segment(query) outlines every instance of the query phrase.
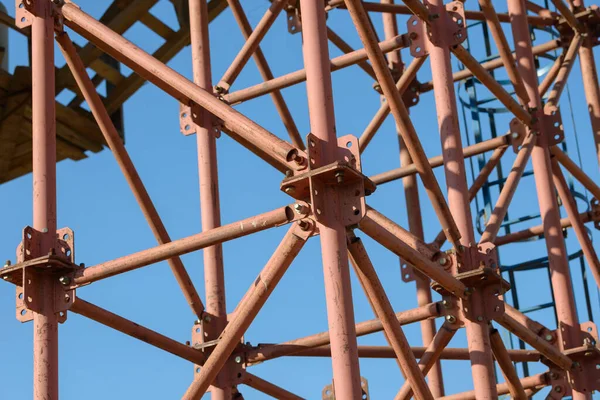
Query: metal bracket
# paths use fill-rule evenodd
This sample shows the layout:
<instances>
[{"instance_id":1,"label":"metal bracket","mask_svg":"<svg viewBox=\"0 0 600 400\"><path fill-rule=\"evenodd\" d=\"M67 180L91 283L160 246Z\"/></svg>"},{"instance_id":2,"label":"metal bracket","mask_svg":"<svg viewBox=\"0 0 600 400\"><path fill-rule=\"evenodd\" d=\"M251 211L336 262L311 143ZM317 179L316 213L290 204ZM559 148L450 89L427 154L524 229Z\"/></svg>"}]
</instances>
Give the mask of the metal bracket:
<instances>
[{"instance_id":1,"label":"metal bracket","mask_svg":"<svg viewBox=\"0 0 600 400\"><path fill-rule=\"evenodd\" d=\"M3 268L0 272L2 279L16 285L16 319L22 322L27 322L33 319L33 312L41 312L41 306L39 302L40 290L39 283L41 275L51 275L53 282L54 311L58 316L58 322L63 323L67 317L67 311L73 304L75 297L75 289L68 286L71 274L75 271L82 268L74 263L74 240L73 231L68 228L63 228L57 231L57 237L56 241L57 249L53 249L47 256L35 257L40 252L39 244L43 233L27 226L23 231L23 238L17 249L17 264Z\"/></svg>"},{"instance_id":2,"label":"metal bracket","mask_svg":"<svg viewBox=\"0 0 600 400\"><path fill-rule=\"evenodd\" d=\"M519 152L524 141L527 136L527 129L523 123L519 120L517 118L513 118L510 123L510 140L514 153L518 153Z\"/></svg>"},{"instance_id":3,"label":"metal bracket","mask_svg":"<svg viewBox=\"0 0 600 400\"><path fill-rule=\"evenodd\" d=\"M590 203L592 220L594 221L594 225L595 229L600 230L600 201L593 197Z\"/></svg>"},{"instance_id":4,"label":"metal bracket","mask_svg":"<svg viewBox=\"0 0 600 400\"><path fill-rule=\"evenodd\" d=\"M560 143L564 140L564 131L560 111L558 107L548 104L544 108L543 123L544 133L547 137L548 146L556 145Z\"/></svg>"},{"instance_id":5,"label":"metal bracket","mask_svg":"<svg viewBox=\"0 0 600 400\"><path fill-rule=\"evenodd\" d=\"M323 142L312 133L307 136L309 164L307 172L288 177L283 180L280 187L285 193L298 200L310 200L314 218L320 222L327 222L330 217L321 212L324 208L323 192L330 187L335 187L340 194L341 219L345 226L355 225L363 218L366 211L364 196L372 193L376 187L370 179L361 173L361 166L358 142L356 137L349 135L338 138L338 153L336 159L341 160L323 166L322 153Z\"/></svg>"},{"instance_id":6,"label":"metal bracket","mask_svg":"<svg viewBox=\"0 0 600 400\"><path fill-rule=\"evenodd\" d=\"M430 12L431 23L428 27L419 17L412 15L407 22L407 30L410 41L410 52L413 57L423 57L429 54L430 46L443 46L452 47L460 44L467 39L466 21L463 3L460 1L454 1L445 5L446 10L440 10L428 3L425 4Z\"/></svg>"},{"instance_id":7,"label":"metal bracket","mask_svg":"<svg viewBox=\"0 0 600 400\"><path fill-rule=\"evenodd\" d=\"M332 383L324 387L322 394L322 400L335 400L334 385L333 380ZM366 400L370 400L367 378L361 377L361 384L362 394L361 399Z\"/></svg>"},{"instance_id":8,"label":"metal bracket","mask_svg":"<svg viewBox=\"0 0 600 400\"><path fill-rule=\"evenodd\" d=\"M414 267L410 264L406 263L406 261L400 257L401 277L404 282L411 282L415 280L417 276L420 272L416 271ZM452 257L449 257L448 254L453 252L453 249L446 252L436 252L431 260L436 263L437 263L447 271L449 272L453 264Z\"/></svg>"},{"instance_id":9,"label":"metal bracket","mask_svg":"<svg viewBox=\"0 0 600 400\"><path fill-rule=\"evenodd\" d=\"M34 6L33 0L15 0L15 11L16 9L15 18L15 24L17 27L22 29L31 26L33 21L33 15L31 12Z\"/></svg>"},{"instance_id":10,"label":"metal bracket","mask_svg":"<svg viewBox=\"0 0 600 400\"><path fill-rule=\"evenodd\" d=\"M491 320L499 317L504 314L504 302L501 296L510 289L510 284L501 277L498 270L496 248L492 243L484 243L477 247L473 246L466 248L459 254L454 253L449 255L459 272L454 277L473 290L481 293L481 302L474 304L469 299L461 301L461 317L473 321ZM445 296L450 295L439 283L433 282L431 286L437 292ZM474 269L463 271L464 266L479 266Z\"/></svg>"},{"instance_id":11,"label":"metal bracket","mask_svg":"<svg viewBox=\"0 0 600 400\"><path fill-rule=\"evenodd\" d=\"M592 322L586 322L580 324L583 340L582 346L565 350L562 352L574 361L574 367L568 373L568 380L572 388L580 392L589 393L596 390L600 390L600 350L597 346L598 340L598 334L596 325ZM560 329L564 328L561 323Z\"/></svg>"},{"instance_id":12,"label":"metal bracket","mask_svg":"<svg viewBox=\"0 0 600 400\"><path fill-rule=\"evenodd\" d=\"M553 366L548 373L549 382L548 382L551 389L547 396L546 395L546 400L559 400L571 395L571 388L567 380L566 372L559 369Z\"/></svg>"},{"instance_id":13,"label":"metal bracket","mask_svg":"<svg viewBox=\"0 0 600 400\"><path fill-rule=\"evenodd\" d=\"M285 8L286 12L288 31L291 34L296 34L302 32L302 25L301 21L300 10L296 0L291 0Z\"/></svg>"}]
</instances>

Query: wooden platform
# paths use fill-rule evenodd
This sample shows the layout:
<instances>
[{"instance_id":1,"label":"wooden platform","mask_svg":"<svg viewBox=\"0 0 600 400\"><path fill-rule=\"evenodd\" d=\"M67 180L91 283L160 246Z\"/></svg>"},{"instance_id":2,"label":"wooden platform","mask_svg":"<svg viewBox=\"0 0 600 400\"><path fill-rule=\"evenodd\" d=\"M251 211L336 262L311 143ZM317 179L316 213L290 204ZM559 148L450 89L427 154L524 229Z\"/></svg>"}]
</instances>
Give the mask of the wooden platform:
<instances>
[{"instance_id":1,"label":"wooden platform","mask_svg":"<svg viewBox=\"0 0 600 400\"><path fill-rule=\"evenodd\" d=\"M0 69L0 184L24 175L30 173L32 161L31 146L31 69L26 66L16 67L13 75ZM57 161L68 159L77 161L87 157L86 153L96 153L105 149L105 142L90 112L81 107L82 100L68 67L64 66L56 70L56 91L57 95L67 88L77 96L66 105L57 102ZM152 54L158 59L166 63L190 43L186 2L182 0L169 0L174 6L181 28L174 30L149 11L160 0L114 0L100 20L114 31L121 34L137 23L143 24L163 38L165 42ZM135 73L125 77L120 71L118 63L105 55L93 45L88 44L79 49L79 55L85 64L96 73L91 78L96 85L106 82L107 96L103 98L105 104L119 130L122 119L120 115L122 104L133 95L146 82ZM227 6L226 0L211 0L208 5L209 9L209 20L214 20ZM0 22L23 35L30 37L30 29L20 29L15 26L13 17L0 12Z\"/></svg>"}]
</instances>

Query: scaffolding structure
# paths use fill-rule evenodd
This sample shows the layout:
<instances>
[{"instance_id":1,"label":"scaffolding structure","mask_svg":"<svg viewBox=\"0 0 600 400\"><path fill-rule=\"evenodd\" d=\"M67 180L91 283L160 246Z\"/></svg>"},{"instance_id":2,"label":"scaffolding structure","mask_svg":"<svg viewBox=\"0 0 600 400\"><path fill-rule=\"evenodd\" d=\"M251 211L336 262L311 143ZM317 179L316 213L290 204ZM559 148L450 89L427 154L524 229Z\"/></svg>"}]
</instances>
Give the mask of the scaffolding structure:
<instances>
[{"instance_id":1,"label":"scaffolding structure","mask_svg":"<svg viewBox=\"0 0 600 400\"><path fill-rule=\"evenodd\" d=\"M303 398L249 372L251 366L283 356L332 358L333 383L323 389L322 399L369 399L368 386L359 369L359 357L394 358L406 380L394 398L494 399L504 395L523 400L550 386L548 398L584 399L600 388L600 351L595 323L578 321L569 261L582 260L600 287L600 262L585 225L600 227L600 187L570 158L562 144L565 138L559 102L578 56L596 148L600 163L600 91L592 48L600 43L600 9L575 1L552 0L555 11L526 0L507 0L508 14L496 12L491 0L479 0L479 10L466 10L462 1L414 0L372 2L357 0L272 0L259 24L252 29L239 0L173 2L189 22L182 34L191 40L194 80L189 80L165 64L188 41L186 37L167 47L168 57L148 54L123 37L126 23L115 30L90 16L71 0L16 0L16 27L31 29L33 226L24 228L15 263L0 269L0 277L16 286L16 316L20 322L34 321L34 399L58 399L58 324L66 322L68 312L74 312L194 363L194 377L182 398L199 400L208 390L213 400L243 399L243 384L277 399ZM54 41L63 53L81 101L86 101L107 146L111 149L159 245L89 267L75 264L73 231L56 224L56 83L61 74L55 76ZM114 121L113 113L146 79L180 102L180 132L197 137L202 233L172 241L131 160ZM166 260L196 318L190 344L183 344L79 298L80 287ZM321 244L329 331L276 344L251 345L242 338L304 244L316 235ZM293 199L289 205L222 226L215 141L222 131L283 174L279 189ZM505 302L518 268L509 269L498 256L500 246L543 236L548 257L528 264L548 268L557 320L556 330L548 328ZM290 229L233 312L226 310L222 243L283 225ZM357 64L375 80L384 101L361 137L336 135L331 72ZM484 87L512 118L507 125L496 124L508 132L463 145L455 82L465 81ZM365 234L401 258L403 280L417 283L418 308L402 311L394 310L360 235ZM283 11L291 33L302 33L304 69L276 78L258 45ZM218 83L212 76L208 22L228 5L247 41ZM102 99L85 68L90 62L68 37L70 29L134 72L123 88ZM361 155L390 113L395 120L400 146L401 168L369 177L362 173ZM434 95L443 155L427 158L408 110L430 90ZM366 203L380 184L402 179L408 212L408 228L404 228ZM523 177L535 184L541 224L511 232L508 208ZM236 105L269 93L290 137L288 142L232 108ZM474 391L445 395L441 363L443 359L470 359ZM311 133L303 138L281 93L284 88L306 81ZM479 62L465 45L472 20L484 23L500 56ZM354 50L326 24L327 13L347 11L365 48ZM202 249L206 290L204 304L179 256ZM353 268L377 319L355 322L349 268ZM442 228L433 241L425 241L417 179L421 182ZM232 86L252 56L265 82L233 92ZM581 212L564 170L594 196L587 210ZM402 326L420 322L424 347L410 346ZM389 346L358 346L356 337L383 331ZM547 366L547 372L522 377L514 363L541 363ZM484 225L472 216L471 201L482 191L485 199ZM554 29L558 36L533 47L531 29ZM538 82L538 58L559 50L542 82ZM524 343L520 349L507 349L498 329L506 330ZM469 188L465 159L479 157L478 174ZM449 342L461 328L467 332L468 348L448 348ZM572 228L581 250L568 254L563 233ZM419 83L415 76L426 62L430 62L432 82ZM499 172L502 159L511 150L517 154L508 173ZM379 40L374 27L374 16L382 16L385 38ZM432 169L443 168L447 190L443 191ZM400 33L396 16L410 14L405 33ZM330 59L328 40L346 54ZM399 50L408 50L413 58L405 68ZM479 111L482 103L471 95L468 105ZM159 22L146 18L147 23L170 35ZM453 72L452 54L465 68ZM493 76L501 70L507 77L504 83ZM493 203L490 186L500 187ZM497 383L496 365L506 382ZM501 181L489 180L495 170ZM561 219L561 205L568 216ZM534 170L525 171L530 160ZM434 291L442 300L433 301Z\"/></svg>"}]
</instances>

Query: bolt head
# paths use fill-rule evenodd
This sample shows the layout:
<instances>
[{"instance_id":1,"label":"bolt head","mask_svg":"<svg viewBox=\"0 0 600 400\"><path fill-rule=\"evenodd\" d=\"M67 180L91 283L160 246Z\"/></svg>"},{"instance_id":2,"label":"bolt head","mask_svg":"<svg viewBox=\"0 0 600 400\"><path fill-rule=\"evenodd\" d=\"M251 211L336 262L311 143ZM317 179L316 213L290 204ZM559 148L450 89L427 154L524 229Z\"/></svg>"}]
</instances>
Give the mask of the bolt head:
<instances>
[{"instance_id":1,"label":"bolt head","mask_svg":"<svg viewBox=\"0 0 600 400\"><path fill-rule=\"evenodd\" d=\"M512 138L516 139L517 138L519 137L519 133L515 132L512 133Z\"/></svg>"},{"instance_id":2,"label":"bolt head","mask_svg":"<svg viewBox=\"0 0 600 400\"><path fill-rule=\"evenodd\" d=\"M439 264L443 266L447 264L448 261L447 258L443 257L438 260Z\"/></svg>"},{"instance_id":3,"label":"bolt head","mask_svg":"<svg viewBox=\"0 0 600 400\"><path fill-rule=\"evenodd\" d=\"M554 391L558 393L562 392L562 388L560 386L556 386L554 389Z\"/></svg>"},{"instance_id":4,"label":"bolt head","mask_svg":"<svg viewBox=\"0 0 600 400\"><path fill-rule=\"evenodd\" d=\"M63 285L69 285L71 283L71 279L67 276L62 276L59 278L59 282Z\"/></svg>"},{"instance_id":5,"label":"bolt head","mask_svg":"<svg viewBox=\"0 0 600 400\"><path fill-rule=\"evenodd\" d=\"M446 319L449 323L453 323L456 322L456 317L452 315L448 315L447 314Z\"/></svg>"},{"instance_id":6,"label":"bolt head","mask_svg":"<svg viewBox=\"0 0 600 400\"><path fill-rule=\"evenodd\" d=\"M552 341L553 337L551 334L546 334L545 336L545 340L548 341Z\"/></svg>"},{"instance_id":7,"label":"bolt head","mask_svg":"<svg viewBox=\"0 0 600 400\"><path fill-rule=\"evenodd\" d=\"M236 364L241 364L242 362L242 357L238 355L239 356L236 356L234 360Z\"/></svg>"},{"instance_id":8,"label":"bolt head","mask_svg":"<svg viewBox=\"0 0 600 400\"><path fill-rule=\"evenodd\" d=\"M286 194L293 194L295 191L295 187L293 186L287 186L284 190Z\"/></svg>"},{"instance_id":9,"label":"bolt head","mask_svg":"<svg viewBox=\"0 0 600 400\"><path fill-rule=\"evenodd\" d=\"M206 315L205 317L204 315L204 321L208 323L209 321L210 323L212 319L210 315Z\"/></svg>"},{"instance_id":10,"label":"bolt head","mask_svg":"<svg viewBox=\"0 0 600 400\"><path fill-rule=\"evenodd\" d=\"M482 316L478 316L477 319L477 321L482 322L483 321L483 317Z\"/></svg>"}]
</instances>

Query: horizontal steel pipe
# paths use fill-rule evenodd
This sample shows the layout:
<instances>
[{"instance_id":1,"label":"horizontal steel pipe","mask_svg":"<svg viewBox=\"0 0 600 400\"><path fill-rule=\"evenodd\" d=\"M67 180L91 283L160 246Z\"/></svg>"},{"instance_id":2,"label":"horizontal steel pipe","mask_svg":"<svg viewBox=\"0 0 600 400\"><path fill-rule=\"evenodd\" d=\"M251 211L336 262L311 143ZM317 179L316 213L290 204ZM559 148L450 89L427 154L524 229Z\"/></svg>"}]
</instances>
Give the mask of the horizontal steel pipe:
<instances>
[{"instance_id":1,"label":"horizontal steel pipe","mask_svg":"<svg viewBox=\"0 0 600 400\"><path fill-rule=\"evenodd\" d=\"M265 95L273 91L289 87L297 84L306 81L306 70L302 69L276 78L257 85L228 94L223 96L224 101L233 105ZM331 72L366 61L368 57L365 49L359 49L347 54L331 59ZM408 47L409 40L407 35L400 35L393 38L379 43L379 47L384 53Z\"/></svg>"},{"instance_id":2,"label":"horizontal steel pipe","mask_svg":"<svg viewBox=\"0 0 600 400\"><path fill-rule=\"evenodd\" d=\"M464 148L463 151L465 158L481 154L509 144L511 139L509 134L501 136L478 143ZM417 169L415 164L410 164L399 168L375 175L370 177L371 181L378 185L400 179L407 176L417 174ZM433 169L443 165L443 156L439 155L428 159L429 163Z\"/></svg>"},{"instance_id":3,"label":"horizontal steel pipe","mask_svg":"<svg viewBox=\"0 0 600 400\"><path fill-rule=\"evenodd\" d=\"M396 4L385 4L363 1L365 10L371 12L377 12L407 15L415 14L409 7ZM538 16L528 16L528 21L531 25L540 27L556 25L557 20L553 18ZM482 12L478 11L465 10L465 17L470 20L485 21L485 16ZM344 0L330 0L328 4L330 9L336 8L345 9ZM499 21L505 23L510 23L510 14L498 14Z\"/></svg>"},{"instance_id":4,"label":"horizontal steel pipe","mask_svg":"<svg viewBox=\"0 0 600 400\"><path fill-rule=\"evenodd\" d=\"M505 245L519 241L527 240L531 238L540 236L544 234L544 229L543 225L539 225L534 227L528 228L521 231L514 232L506 235L496 237L493 243L497 246ZM579 213L579 217L582 223L587 223L594 220L590 212ZM572 227L571 219L567 218L562 218L560 221L562 229Z\"/></svg>"},{"instance_id":5,"label":"horizontal steel pipe","mask_svg":"<svg viewBox=\"0 0 600 400\"><path fill-rule=\"evenodd\" d=\"M147 328L88 302L79 298L76 298L70 310L74 312L127 335L135 338L196 364L203 364L205 360L205 355L201 352Z\"/></svg>"},{"instance_id":6,"label":"horizontal steel pipe","mask_svg":"<svg viewBox=\"0 0 600 400\"><path fill-rule=\"evenodd\" d=\"M541 55L557 49L562 45L560 39L556 39L533 47L532 49L534 55ZM480 64L483 69L490 71L499 68L503 66L503 61L500 57ZM472 77L474 73L468 69L464 69L453 74L453 81L455 82ZM433 90L433 83L432 81L426 82L420 85L419 89L421 93L427 92ZM514 53L512 53L513 57Z\"/></svg>"},{"instance_id":7,"label":"horizontal steel pipe","mask_svg":"<svg viewBox=\"0 0 600 400\"><path fill-rule=\"evenodd\" d=\"M539 374L521 379L520 382L524 389L536 388L540 386L546 386L550 385L550 380L547 373ZM438 400L476 400L475 391L470 391L442 397L438 398ZM509 389L509 385L505 383L501 383L496 386L498 395L505 395L510 393Z\"/></svg>"},{"instance_id":8,"label":"horizontal steel pipe","mask_svg":"<svg viewBox=\"0 0 600 400\"><path fill-rule=\"evenodd\" d=\"M241 138L244 143L251 142L255 148L261 149L260 157L268 157L271 164L276 166L280 171L293 170L298 166L292 161L299 151L288 143L269 132L251 120L219 100L211 93L199 87L189 80L108 28L84 12L73 3L65 3L62 7L62 13L66 25L116 59L184 104L189 105L195 103L220 119L223 123L226 132L233 134L233 139Z\"/></svg>"},{"instance_id":9,"label":"horizontal steel pipe","mask_svg":"<svg viewBox=\"0 0 600 400\"><path fill-rule=\"evenodd\" d=\"M290 355L309 349L329 344L329 332L322 332L317 334L278 344L263 344L256 348L246 353L246 361L249 363L258 363L267 360ZM439 305L437 302L413 309L396 313L396 317L401 325L405 325L440 316ZM379 319L373 319L356 324L355 328L357 337L381 331L383 330L383 325Z\"/></svg>"},{"instance_id":10,"label":"horizontal steel pipe","mask_svg":"<svg viewBox=\"0 0 600 400\"><path fill-rule=\"evenodd\" d=\"M360 358L368 358L391 359L395 358L395 354L392 348L388 346L359 346L358 350ZM507 350L512 361L515 362L539 362L541 358L540 352L534 350ZM439 359L447 360L464 361L470 360L468 348L444 348L440 354ZM304 349L300 346L298 351L292 354L286 355L293 357L330 357L330 351L329 346L325 345L320 347ZM422 358L427 351L427 347L411 347L412 352L416 358Z\"/></svg>"},{"instance_id":11,"label":"horizontal steel pipe","mask_svg":"<svg viewBox=\"0 0 600 400\"><path fill-rule=\"evenodd\" d=\"M80 270L73 281L74 285L83 285L142 267L197 250L274 227L290 222L295 217L291 207L287 206L263 214L216 228L194 235L180 239L126 256Z\"/></svg>"}]
</instances>

